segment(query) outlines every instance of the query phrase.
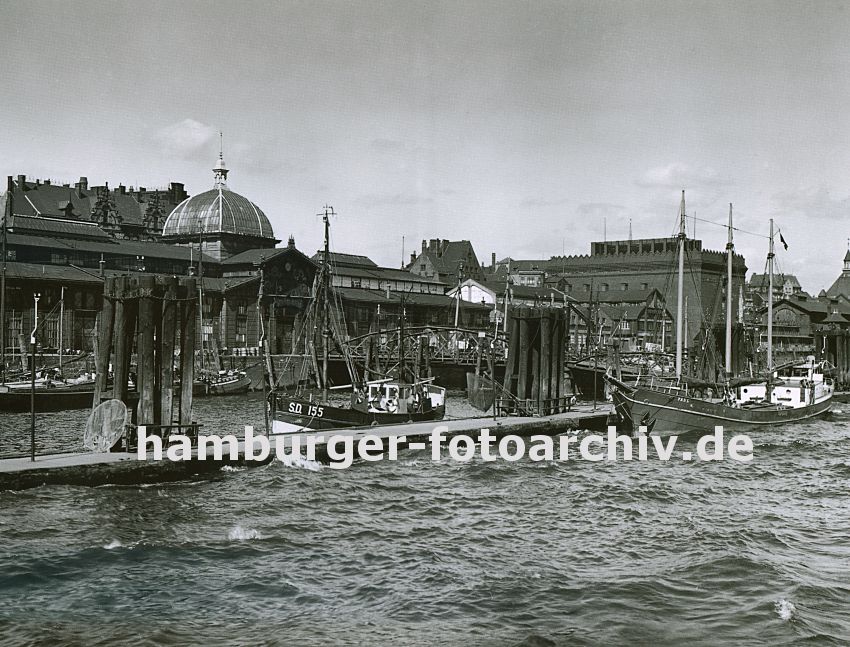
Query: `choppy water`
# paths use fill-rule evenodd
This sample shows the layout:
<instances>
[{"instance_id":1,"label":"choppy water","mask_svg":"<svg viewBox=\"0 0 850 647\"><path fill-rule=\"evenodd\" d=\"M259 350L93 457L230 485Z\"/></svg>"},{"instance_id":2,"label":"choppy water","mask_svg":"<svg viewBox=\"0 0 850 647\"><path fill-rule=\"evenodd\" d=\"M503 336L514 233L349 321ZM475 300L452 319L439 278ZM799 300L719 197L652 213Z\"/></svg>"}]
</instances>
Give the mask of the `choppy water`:
<instances>
[{"instance_id":1,"label":"choppy water","mask_svg":"<svg viewBox=\"0 0 850 647\"><path fill-rule=\"evenodd\" d=\"M839 405L849 411L822 421L759 433L752 463L586 463L432 463L427 452L406 452L400 462L358 463L346 471L275 464L248 470L227 470L210 480L146 487L49 487L0 494L0 645L163 645L609 645L613 644L694 645L845 645L850 639L850 405ZM199 417L220 434L263 421L258 403L229 398L205 402Z\"/></svg>"}]
</instances>

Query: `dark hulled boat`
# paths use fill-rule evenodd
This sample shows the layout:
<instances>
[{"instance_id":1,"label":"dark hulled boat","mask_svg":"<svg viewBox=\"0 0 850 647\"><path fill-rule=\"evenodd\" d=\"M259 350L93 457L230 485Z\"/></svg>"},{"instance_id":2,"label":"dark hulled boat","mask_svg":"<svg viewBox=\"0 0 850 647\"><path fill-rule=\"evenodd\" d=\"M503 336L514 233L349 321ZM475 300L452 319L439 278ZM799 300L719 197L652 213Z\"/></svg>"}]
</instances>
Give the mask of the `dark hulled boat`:
<instances>
[{"instance_id":1,"label":"dark hulled boat","mask_svg":"<svg viewBox=\"0 0 850 647\"><path fill-rule=\"evenodd\" d=\"M682 371L682 294L684 267L685 204L683 191L680 210L677 327L676 379L644 381L629 385L611 376L604 378L611 385L615 411L623 426L629 431L645 431L661 434L677 434L695 430L708 431L717 426L732 430L740 430L801 422L823 415L830 410L834 386L831 380L825 377L824 363L817 364L814 357L809 357L805 364L791 367L781 373L774 370L772 359L774 231L772 218L770 224L768 263L768 330L767 341L768 373L763 381L736 386L731 373L731 346L732 290L727 290L726 315L725 383L716 385L713 394L697 398ZM732 239L732 207L730 203L727 251L727 285L732 285L732 257L734 250ZM721 394L723 398L713 398L714 393Z\"/></svg>"},{"instance_id":2,"label":"dark hulled boat","mask_svg":"<svg viewBox=\"0 0 850 647\"><path fill-rule=\"evenodd\" d=\"M273 387L268 399L271 433L279 434L351 427L398 424L414 421L441 420L445 413L445 389L433 384L433 378L420 379L409 382L404 379L407 372L404 363L404 323L403 300L399 331L399 356L398 379L390 378L365 382L359 379L342 334L333 335L335 319L330 314L330 287L329 216L333 214L332 207L326 207L323 215L324 227L324 260L315 284L315 296L308 311L308 318L313 324L304 326L305 335L322 330L322 371L318 370L318 361L314 360L314 376L322 391L321 399L296 392L294 396L277 390L275 382L271 380ZM330 402L328 371L330 345L335 338L345 358L352 384L341 388L351 388L350 402L347 406ZM307 340L314 357L318 339ZM304 385L300 379L296 382L299 389ZM261 276L260 299L263 289ZM264 352L269 353L264 343Z\"/></svg>"},{"instance_id":3,"label":"dark hulled boat","mask_svg":"<svg viewBox=\"0 0 850 647\"><path fill-rule=\"evenodd\" d=\"M87 408L92 406L95 385L93 381L88 381L80 383L69 383L58 381L47 383L43 382L37 383L34 392L35 412L45 412ZM23 382L0 385L0 412L25 412L30 411L32 399L32 384Z\"/></svg>"},{"instance_id":4,"label":"dark hulled boat","mask_svg":"<svg viewBox=\"0 0 850 647\"><path fill-rule=\"evenodd\" d=\"M801 422L821 416L830 410L833 385L811 364L797 367L809 371L810 377L794 380L789 376L779 376L777 383L771 387L769 398L765 394L766 384L738 387L734 394L715 400L692 396L688 389L670 384L630 386L610 376L606 378L614 387L612 394L616 414L628 430L637 430L641 427L658 434L685 433L692 431L708 431L720 425L726 430L739 431L762 427ZM764 395L752 397L756 391Z\"/></svg>"},{"instance_id":5,"label":"dark hulled boat","mask_svg":"<svg viewBox=\"0 0 850 647\"><path fill-rule=\"evenodd\" d=\"M279 394L271 400L272 433L278 434L312 430L336 429L350 427L398 424L443 419L445 412L445 389L425 384L406 384L389 381L369 384L369 396L364 398L361 391L353 394L350 406L345 407Z\"/></svg>"}]
</instances>

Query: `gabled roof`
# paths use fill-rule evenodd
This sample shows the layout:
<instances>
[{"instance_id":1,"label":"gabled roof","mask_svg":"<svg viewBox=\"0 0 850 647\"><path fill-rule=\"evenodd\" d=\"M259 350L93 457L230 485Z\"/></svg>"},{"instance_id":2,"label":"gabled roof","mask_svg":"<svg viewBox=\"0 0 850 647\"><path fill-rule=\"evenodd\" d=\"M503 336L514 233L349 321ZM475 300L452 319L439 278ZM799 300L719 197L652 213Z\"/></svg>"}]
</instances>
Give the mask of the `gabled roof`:
<instances>
[{"instance_id":1,"label":"gabled roof","mask_svg":"<svg viewBox=\"0 0 850 647\"><path fill-rule=\"evenodd\" d=\"M439 243L440 251L429 248L422 252L420 254L415 261L407 266L408 268L424 256L428 258L436 271L440 274L457 275L460 263L466 263L468 258L474 259L476 264L478 264L477 258L471 243L469 240L452 241L444 240Z\"/></svg>"},{"instance_id":2,"label":"gabled roof","mask_svg":"<svg viewBox=\"0 0 850 647\"><path fill-rule=\"evenodd\" d=\"M43 218L17 215L13 218L8 228L10 232L21 233L31 233L47 235L53 234L71 237L105 240L109 240L110 236L102 229L94 223L48 217Z\"/></svg>"},{"instance_id":3,"label":"gabled roof","mask_svg":"<svg viewBox=\"0 0 850 647\"><path fill-rule=\"evenodd\" d=\"M796 277L791 274L775 273L773 277L773 284L775 289L779 289L789 280L792 286L799 289L801 285ZM751 277L748 284L750 288L757 289L767 288L769 281L769 275L766 273L760 274L755 272Z\"/></svg>"},{"instance_id":4,"label":"gabled roof","mask_svg":"<svg viewBox=\"0 0 850 647\"><path fill-rule=\"evenodd\" d=\"M73 250L98 254L105 254L123 256L144 256L152 258L183 260L197 259L197 252L187 247L172 245L149 241L137 241L111 238L90 240L69 238L9 233L6 244L17 246L45 247L62 252ZM217 264L217 260L205 253L203 257L203 263Z\"/></svg>"},{"instance_id":5,"label":"gabled roof","mask_svg":"<svg viewBox=\"0 0 850 647\"><path fill-rule=\"evenodd\" d=\"M14 205L14 213L19 215L72 219L90 222L92 209L98 201L98 190L105 187L89 187L84 190L79 190L74 187L62 185L26 182L23 187L15 180ZM136 198L117 189L106 189L123 225L142 226L142 209Z\"/></svg>"},{"instance_id":6,"label":"gabled roof","mask_svg":"<svg viewBox=\"0 0 850 647\"><path fill-rule=\"evenodd\" d=\"M850 274L843 272L826 292L826 295L830 297L837 297L841 296L850 297Z\"/></svg>"},{"instance_id":7,"label":"gabled roof","mask_svg":"<svg viewBox=\"0 0 850 647\"><path fill-rule=\"evenodd\" d=\"M88 273L76 268L60 265L38 264L9 261L6 266L7 279L36 280L52 280L71 283L83 283L95 285L102 285L104 280L93 273Z\"/></svg>"},{"instance_id":8,"label":"gabled roof","mask_svg":"<svg viewBox=\"0 0 850 647\"><path fill-rule=\"evenodd\" d=\"M344 253L331 252L329 255L329 260L332 265L367 267L377 268L377 264L367 257L363 255L348 254ZM324 250L319 250L313 255L312 260L318 264L322 264L324 257Z\"/></svg>"},{"instance_id":9,"label":"gabled roof","mask_svg":"<svg viewBox=\"0 0 850 647\"><path fill-rule=\"evenodd\" d=\"M312 259L307 258L301 251L294 247L284 247L249 249L226 259L221 262L222 266L239 266L243 265L250 266L254 266L258 264L262 261L269 261L283 254L290 253L294 253L301 257L308 262L313 263Z\"/></svg>"}]
</instances>

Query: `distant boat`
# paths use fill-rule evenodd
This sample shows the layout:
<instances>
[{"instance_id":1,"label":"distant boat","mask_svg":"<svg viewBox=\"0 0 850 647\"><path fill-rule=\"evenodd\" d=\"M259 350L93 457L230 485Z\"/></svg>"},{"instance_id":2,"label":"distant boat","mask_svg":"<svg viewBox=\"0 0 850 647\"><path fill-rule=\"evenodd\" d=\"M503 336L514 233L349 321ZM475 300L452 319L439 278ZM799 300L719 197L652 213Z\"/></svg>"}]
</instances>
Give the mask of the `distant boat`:
<instances>
[{"instance_id":1,"label":"distant boat","mask_svg":"<svg viewBox=\"0 0 850 647\"><path fill-rule=\"evenodd\" d=\"M69 409L82 409L91 407L95 385L94 375L63 380L51 375L36 379L34 392L35 396L35 408L36 412L59 411ZM30 411L33 387L31 381L18 381L0 385L0 412L25 412Z\"/></svg>"},{"instance_id":2,"label":"distant boat","mask_svg":"<svg viewBox=\"0 0 850 647\"><path fill-rule=\"evenodd\" d=\"M647 431L662 434L683 433L694 430L706 431L718 426L733 430L763 427L804 421L824 414L830 410L834 386L830 378L825 377L825 362L816 363L812 355L804 363L777 371L772 365L772 322L774 238L773 220L770 221L768 264L770 281L768 292L768 374L761 379L733 380L731 373L732 290L727 290L726 325L725 382L718 384L696 383L682 374L682 297L684 276L685 204L683 191L680 210L677 326L676 379L647 378L630 385L609 375L605 379L611 385L615 411L623 424L633 431L645 426ZM730 204L727 252L727 285L731 285L734 247L732 243L732 213Z\"/></svg>"},{"instance_id":3,"label":"distant boat","mask_svg":"<svg viewBox=\"0 0 850 647\"><path fill-rule=\"evenodd\" d=\"M251 385L251 378L243 371L220 371L218 375L207 373L193 383L193 395L200 396L229 395L247 393Z\"/></svg>"}]
</instances>

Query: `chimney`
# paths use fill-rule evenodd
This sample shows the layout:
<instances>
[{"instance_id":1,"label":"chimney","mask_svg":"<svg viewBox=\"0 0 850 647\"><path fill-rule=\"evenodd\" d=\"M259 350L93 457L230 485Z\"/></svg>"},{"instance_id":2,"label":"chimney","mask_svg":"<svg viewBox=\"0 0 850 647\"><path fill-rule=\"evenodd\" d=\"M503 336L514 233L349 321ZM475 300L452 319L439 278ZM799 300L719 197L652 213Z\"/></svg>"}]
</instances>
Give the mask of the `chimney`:
<instances>
[{"instance_id":1,"label":"chimney","mask_svg":"<svg viewBox=\"0 0 850 647\"><path fill-rule=\"evenodd\" d=\"M422 240L421 250L423 253L427 251L427 243L425 239Z\"/></svg>"},{"instance_id":2,"label":"chimney","mask_svg":"<svg viewBox=\"0 0 850 647\"><path fill-rule=\"evenodd\" d=\"M78 182L74 184L78 197L84 197L84 192L88 190L88 184L87 177L81 176Z\"/></svg>"},{"instance_id":3,"label":"chimney","mask_svg":"<svg viewBox=\"0 0 850 647\"><path fill-rule=\"evenodd\" d=\"M438 239L429 239L429 250L436 252L438 251Z\"/></svg>"},{"instance_id":4,"label":"chimney","mask_svg":"<svg viewBox=\"0 0 850 647\"><path fill-rule=\"evenodd\" d=\"M412 264L415 262L416 258L416 254L412 252L410 255L410 264Z\"/></svg>"},{"instance_id":5,"label":"chimney","mask_svg":"<svg viewBox=\"0 0 850 647\"><path fill-rule=\"evenodd\" d=\"M171 182L169 185L169 198L172 203L177 204L181 202L186 199L188 195L185 191L183 183Z\"/></svg>"},{"instance_id":6,"label":"chimney","mask_svg":"<svg viewBox=\"0 0 850 647\"><path fill-rule=\"evenodd\" d=\"M46 186L50 186L51 184L51 180L49 179L45 179L43 183Z\"/></svg>"},{"instance_id":7,"label":"chimney","mask_svg":"<svg viewBox=\"0 0 850 647\"><path fill-rule=\"evenodd\" d=\"M493 252L491 254L491 266L495 271L496 263L496 254L497 253Z\"/></svg>"},{"instance_id":8,"label":"chimney","mask_svg":"<svg viewBox=\"0 0 850 647\"><path fill-rule=\"evenodd\" d=\"M26 175L18 175L18 179L17 180L19 188L23 191L27 190L26 189Z\"/></svg>"},{"instance_id":9,"label":"chimney","mask_svg":"<svg viewBox=\"0 0 850 647\"><path fill-rule=\"evenodd\" d=\"M118 193L123 194L121 195L126 194L126 188L123 184L119 184L118 189Z\"/></svg>"},{"instance_id":10,"label":"chimney","mask_svg":"<svg viewBox=\"0 0 850 647\"><path fill-rule=\"evenodd\" d=\"M295 242L294 235L290 235L288 241L288 245L287 243L288 248L295 248Z\"/></svg>"}]
</instances>

